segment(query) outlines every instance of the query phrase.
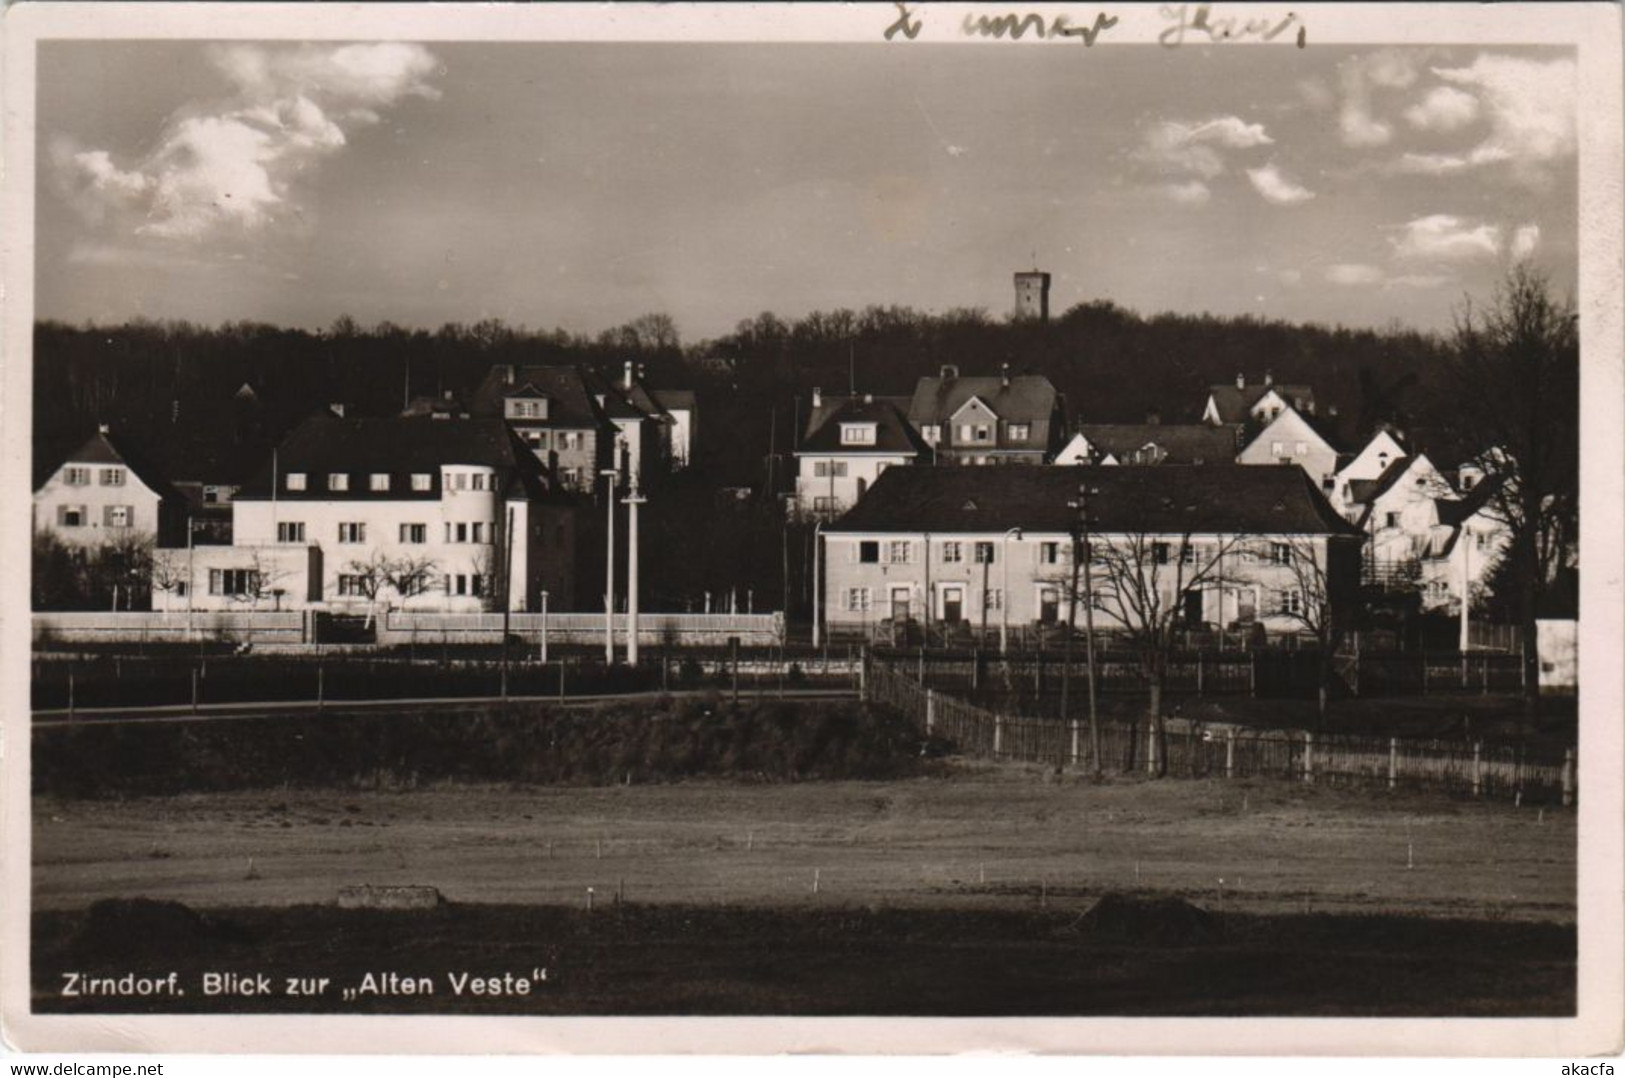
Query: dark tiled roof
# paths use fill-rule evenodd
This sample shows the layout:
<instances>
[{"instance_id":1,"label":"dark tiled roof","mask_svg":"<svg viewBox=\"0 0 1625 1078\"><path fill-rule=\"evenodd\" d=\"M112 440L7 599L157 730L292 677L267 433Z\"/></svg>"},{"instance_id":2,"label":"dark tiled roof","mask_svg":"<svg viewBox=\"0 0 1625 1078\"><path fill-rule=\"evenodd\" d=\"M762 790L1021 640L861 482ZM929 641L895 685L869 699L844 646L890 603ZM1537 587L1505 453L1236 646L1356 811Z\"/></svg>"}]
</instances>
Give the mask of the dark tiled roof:
<instances>
[{"instance_id":1,"label":"dark tiled roof","mask_svg":"<svg viewBox=\"0 0 1625 1078\"><path fill-rule=\"evenodd\" d=\"M494 365L469 401L472 415L484 417L503 417L503 400L510 395L545 396L550 402L548 420L526 420L524 425L570 429L589 429L604 425L603 413L594 400L583 375L577 368L566 366L522 366ZM510 368L514 374L511 381L507 377Z\"/></svg>"},{"instance_id":2,"label":"dark tiled roof","mask_svg":"<svg viewBox=\"0 0 1625 1078\"><path fill-rule=\"evenodd\" d=\"M1067 532L1077 518L1068 505L1083 485L1095 490L1089 501L1094 530L1103 533L1317 534L1355 536L1360 532L1337 515L1299 468L1223 465L1129 468L1106 466L964 467L895 467L883 473L860 502L827 530L835 532L884 532L961 531L991 533L1017 527L1036 533Z\"/></svg>"},{"instance_id":3,"label":"dark tiled roof","mask_svg":"<svg viewBox=\"0 0 1625 1078\"><path fill-rule=\"evenodd\" d=\"M1050 420L1057 406L1059 394L1047 377L1036 375L1020 375L1009 378L1007 384L1000 376L922 377L917 384L908 409L907 418L916 426L945 423L974 395L985 403L1004 421L1036 423Z\"/></svg>"},{"instance_id":4,"label":"dark tiled roof","mask_svg":"<svg viewBox=\"0 0 1625 1078\"><path fill-rule=\"evenodd\" d=\"M1079 429L1094 449L1109 453L1120 459L1153 443L1167 453L1166 464L1213 464L1233 462L1237 451L1235 429L1202 424L1086 424Z\"/></svg>"},{"instance_id":5,"label":"dark tiled roof","mask_svg":"<svg viewBox=\"0 0 1625 1078\"><path fill-rule=\"evenodd\" d=\"M180 497L178 493L149 455L134 445L130 440L115 434L98 431L71 453L54 462L35 460L34 489L39 489L65 464L107 465L124 464L147 486L162 498Z\"/></svg>"},{"instance_id":6,"label":"dark tiled roof","mask_svg":"<svg viewBox=\"0 0 1625 1078\"><path fill-rule=\"evenodd\" d=\"M696 411L696 397L694 391L685 389L651 389L647 391L659 406L667 411L677 410Z\"/></svg>"},{"instance_id":7,"label":"dark tiled roof","mask_svg":"<svg viewBox=\"0 0 1625 1078\"><path fill-rule=\"evenodd\" d=\"M803 433L803 437L809 437L826 423L828 419L850 402L868 400L877 404L889 404L906 419L911 400L909 396L893 396L869 395L864 397L839 395L823 395L819 404L811 407Z\"/></svg>"},{"instance_id":8,"label":"dark tiled roof","mask_svg":"<svg viewBox=\"0 0 1625 1078\"><path fill-rule=\"evenodd\" d=\"M1210 386L1210 395L1218 410L1222 423L1241 423L1250 419L1250 409L1268 392L1273 390L1290 406L1300 399L1310 402L1314 400L1313 390L1309 385L1276 383L1267 385L1262 382L1248 384L1245 388L1238 389L1234 383L1217 384Z\"/></svg>"},{"instance_id":9,"label":"dark tiled roof","mask_svg":"<svg viewBox=\"0 0 1625 1078\"><path fill-rule=\"evenodd\" d=\"M863 452L906 454L929 454L929 449L890 399L879 398L867 401L860 398L842 398L833 404L827 401L817 412L822 418L820 425L811 432L797 451L803 453ZM876 438L873 445L842 445L840 425L847 422L874 423L876 427Z\"/></svg>"},{"instance_id":10,"label":"dark tiled roof","mask_svg":"<svg viewBox=\"0 0 1625 1078\"><path fill-rule=\"evenodd\" d=\"M448 419L421 417L343 419L328 415L315 417L298 426L277 449L274 463L278 477L301 472L308 476L306 491L288 491L284 477L276 492L279 499L329 500L336 497L348 500L439 499L442 467L448 465L484 466L496 470L500 489L507 494L517 482L532 498L542 495L547 487L535 457L499 418ZM270 497L273 460L267 460L237 497L250 499ZM330 472L349 475L349 489L343 493L329 492L325 480ZM390 491L370 491L370 474L383 473L391 475ZM413 492L409 477L416 472L431 475L431 490Z\"/></svg>"}]
</instances>

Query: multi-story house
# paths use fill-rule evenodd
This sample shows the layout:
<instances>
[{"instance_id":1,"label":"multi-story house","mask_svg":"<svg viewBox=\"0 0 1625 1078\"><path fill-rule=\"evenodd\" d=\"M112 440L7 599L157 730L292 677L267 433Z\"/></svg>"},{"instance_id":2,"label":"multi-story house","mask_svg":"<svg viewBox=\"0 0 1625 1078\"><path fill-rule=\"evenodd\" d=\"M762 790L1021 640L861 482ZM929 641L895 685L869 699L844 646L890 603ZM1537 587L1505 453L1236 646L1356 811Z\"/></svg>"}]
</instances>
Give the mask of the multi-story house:
<instances>
[{"instance_id":1,"label":"multi-story house","mask_svg":"<svg viewBox=\"0 0 1625 1078\"><path fill-rule=\"evenodd\" d=\"M795 455L798 462L795 497L789 508L794 515L828 518L853 506L884 471L893 466L913 464L930 456L930 449L909 424L904 414L908 399L877 397L826 397L815 387L805 436Z\"/></svg>"},{"instance_id":2,"label":"multi-story house","mask_svg":"<svg viewBox=\"0 0 1625 1078\"><path fill-rule=\"evenodd\" d=\"M1473 485L1456 498L1435 500L1435 511L1437 522L1432 539L1422 556L1421 573L1422 607L1431 610L1444 610L1459 614L1464 596L1469 607L1482 596L1488 577L1510 544L1510 530L1494 508L1494 494L1498 484L1494 479Z\"/></svg>"},{"instance_id":3,"label":"multi-story house","mask_svg":"<svg viewBox=\"0 0 1625 1078\"><path fill-rule=\"evenodd\" d=\"M504 419L537 459L558 488L590 493L600 487L599 472L616 465L621 455L615 447L621 432L599 403L586 377L577 368L568 366L522 366L507 364L493 366L469 401L472 416Z\"/></svg>"},{"instance_id":4,"label":"multi-story house","mask_svg":"<svg viewBox=\"0 0 1625 1078\"><path fill-rule=\"evenodd\" d=\"M1396 457L1377 478L1369 480L1356 479L1349 482L1349 499L1356 512L1352 521L1368 535L1365 557L1365 578L1367 583L1404 589L1421 587L1421 560L1436 543L1439 523L1438 504L1458 497L1448 480L1424 453Z\"/></svg>"},{"instance_id":5,"label":"multi-story house","mask_svg":"<svg viewBox=\"0 0 1625 1078\"><path fill-rule=\"evenodd\" d=\"M179 521L184 520L184 498L131 446L121 441L104 425L73 452L38 478L33 493L33 525L36 531L48 532L68 545L85 549L132 538L164 544L176 541Z\"/></svg>"},{"instance_id":6,"label":"multi-story house","mask_svg":"<svg viewBox=\"0 0 1625 1078\"><path fill-rule=\"evenodd\" d=\"M1332 434L1308 415L1288 406L1277 411L1272 409L1261 430L1245 444L1235 458L1237 463L1247 465L1297 465L1329 499L1335 491L1339 460L1339 451L1334 443Z\"/></svg>"},{"instance_id":7,"label":"multi-story house","mask_svg":"<svg viewBox=\"0 0 1625 1078\"><path fill-rule=\"evenodd\" d=\"M1266 373L1262 381L1249 384L1245 374L1238 372L1234 384L1217 384L1210 386L1210 393L1202 413L1202 422L1217 426L1252 425L1266 424L1289 408L1307 416L1316 415L1316 402L1312 387L1300 384L1276 384L1270 371Z\"/></svg>"},{"instance_id":8,"label":"multi-story house","mask_svg":"<svg viewBox=\"0 0 1625 1078\"><path fill-rule=\"evenodd\" d=\"M218 609L235 607L370 612L389 607L431 610L538 609L543 589L557 609L571 608L580 498L550 490L548 480L528 446L500 419L346 419L327 414L296 427L232 502L234 542L229 546L197 547L171 558L154 577L154 609Z\"/></svg>"},{"instance_id":9,"label":"multi-story house","mask_svg":"<svg viewBox=\"0 0 1625 1078\"><path fill-rule=\"evenodd\" d=\"M1156 464L1227 464L1235 461L1238 429L1200 424L1165 424L1149 422L1144 424L1084 424L1055 458L1055 464L1147 465Z\"/></svg>"},{"instance_id":10,"label":"multi-story house","mask_svg":"<svg viewBox=\"0 0 1625 1078\"><path fill-rule=\"evenodd\" d=\"M1011 375L1006 364L999 376L961 376L956 366L944 365L939 376L919 378L906 418L932 452L922 462L963 464L1048 463L1060 449L1065 436L1064 400L1047 377L1035 375Z\"/></svg>"},{"instance_id":11,"label":"multi-story house","mask_svg":"<svg viewBox=\"0 0 1625 1078\"><path fill-rule=\"evenodd\" d=\"M993 630L1068 620L1073 541L1079 530L1078 492L1085 487L1092 557L1088 595L1094 596L1096 626L1107 631L1124 628L1123 606L1111 598L1139 588L1141 605L1152 598L1188 625L1261 626L1270 631L1297 632L1311 606L1323 611L1347 602L1358 585L1360 531L1336 515L1299 471L1230 465L1146 468L1056 466L1000 470L897 468L887 471L856 506L825 530L823 612L831 634L870 634L889 622Z\"/></svg>"},{"instance_id":12,"label":"multi-story house","mask_svg":"<svg viewBox=\"0 0 1625 1078\"><path fill-rule=\"evenodd\" d=\"M1335 508L1351 521L1356 521L1364 514L1364 506L1353 498L1352 492L1355 482L1369 483L1379 478L1388 468L1391 463L1407 455L1407 451L1393 431L1385 427L1377 429L1358 452L1342 462L1334 478L1334 484L1329 496Z\"/></svg>"}]
</instances>

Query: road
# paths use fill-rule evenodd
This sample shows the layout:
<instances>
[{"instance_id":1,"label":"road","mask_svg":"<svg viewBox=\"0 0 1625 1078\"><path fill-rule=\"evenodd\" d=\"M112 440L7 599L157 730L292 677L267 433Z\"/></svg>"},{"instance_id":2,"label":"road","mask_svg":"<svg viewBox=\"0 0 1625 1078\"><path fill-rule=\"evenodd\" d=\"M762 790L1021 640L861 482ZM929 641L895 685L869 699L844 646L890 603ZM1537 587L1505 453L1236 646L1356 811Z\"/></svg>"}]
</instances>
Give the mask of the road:
<instances>
[{"instance_id":1,"label":"road","mask_svg":"<svg viewBox=\"0 0 1625 1078\"><path fill-rule=\"evenodd\" d=\"M698 698L714 695L729 697L730 692L711 689L604 694L574 695L561 699L554 695L405 698L362 700L308 700L203 704L194 707L190 704L138 707L34 710L32 723L35 730L90 725L234 721L319 711L330 715L427 707L454 709L505 703L526 704L544 703L567 708L588 707L608 703L644 700ZM799 689L782 691L764 688L739 692L741 700L775 699L794 700L825 699L854 699L857 694L855 689Z\"/></svg>"}]
</instances>

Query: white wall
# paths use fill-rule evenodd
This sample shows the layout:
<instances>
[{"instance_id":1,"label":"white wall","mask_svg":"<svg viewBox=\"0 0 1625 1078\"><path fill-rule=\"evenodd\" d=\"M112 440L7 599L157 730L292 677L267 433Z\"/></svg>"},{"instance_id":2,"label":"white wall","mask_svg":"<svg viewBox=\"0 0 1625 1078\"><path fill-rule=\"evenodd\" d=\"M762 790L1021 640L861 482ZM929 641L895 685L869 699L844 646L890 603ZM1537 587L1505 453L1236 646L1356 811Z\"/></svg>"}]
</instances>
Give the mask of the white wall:
<instances>
[{"instance_id":1,"label":"white wall","mask_svg":"<svg viewBox=\"0 0 1625 1078\"><path fill-rule=\"evenodd\" d=\"M910 458L902 455L868 454L798 454L799 465L796 489L797 502L796 510L802 513L824 512L817 499L832 498L834 503L827 511L838 513L852 507L858 501L860 480L864 490L868 489L887 467L908 465ZM845 465L846 476L820 477L814 474L819 463Z\"/></svg>"},{"instance_id":2,"label":"white wall","mask_svg":"<svg viewBox=\"0 0 1625 1078\"><path fill-rule=\"evenodd\" d=\"M1392 462L1406 455L1403 448L1388 431L1380 431L1372 437L1355 457L1336 474L1333 495L1333 505L1348 519L1360 509L1350 501L1349 485L1356 480L1368 481L1378 479Z\"/></svg>"},{"instance_id":3,"label":"white wall","mask_svg":"<svg viewBox=\"0 0 1625 1078\"><path fill-rule=\"evenodd\" d=\"M1269 465L1289 462L1300 466L1319 489L1325 490L1325 481L1334 477L1336 470L1336 453L1297 412L1287 408L1237 455L1237 463L1249 465Z\"/></svg>"}]
</instances>

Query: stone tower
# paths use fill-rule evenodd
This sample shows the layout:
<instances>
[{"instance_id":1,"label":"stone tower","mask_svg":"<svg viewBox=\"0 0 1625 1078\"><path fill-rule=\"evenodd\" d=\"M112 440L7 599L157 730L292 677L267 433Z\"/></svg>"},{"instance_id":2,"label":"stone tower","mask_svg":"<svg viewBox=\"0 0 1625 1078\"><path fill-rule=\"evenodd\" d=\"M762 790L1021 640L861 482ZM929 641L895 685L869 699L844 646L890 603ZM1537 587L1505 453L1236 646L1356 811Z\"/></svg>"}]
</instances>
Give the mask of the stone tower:
<instances>
[{"instance_id":1,"label":"stone tower","mask_svg":"<svg viewBox=\"0 0 1625 1078\"><path fill-rule=\"evenodd\" d=\"M1015 318L1020 319L1036 319L1047 323L1049 315L1049 294L1051 279L1050 273L1035 270L1014 273L1015 295Z\"/></svg>"}]
</instances>

